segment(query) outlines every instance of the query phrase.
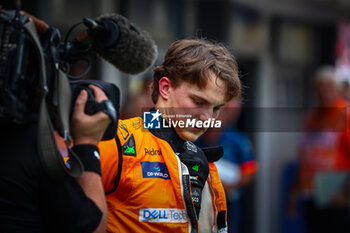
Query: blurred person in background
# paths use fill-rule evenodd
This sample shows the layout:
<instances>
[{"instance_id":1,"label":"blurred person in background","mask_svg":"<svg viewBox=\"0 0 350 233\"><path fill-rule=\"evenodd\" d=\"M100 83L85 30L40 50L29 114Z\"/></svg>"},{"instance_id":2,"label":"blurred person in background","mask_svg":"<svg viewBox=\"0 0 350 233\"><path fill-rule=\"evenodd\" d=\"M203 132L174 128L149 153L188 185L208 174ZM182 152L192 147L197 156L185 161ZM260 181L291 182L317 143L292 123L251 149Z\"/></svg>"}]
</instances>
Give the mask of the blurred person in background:
<instances>
[{"instance_id":1,"label":"blurred person in background","mask_svg":"<svg viewBox=\"0 0 350 233\"><path fill-rule=\"evenodd\" d=\"M224 129L216 130L212 130L205 133L196 143L199 147L208 147L216 145L221 145L224 149L224 153L223 158L219 160L216 164L218 171L224 187L227 198L228 214L228 232L238 233L242 232L242 227L244 211L242 198L244 194L245 187L253 182L258 166L255 160L251 143L247 135L237 129L236 124L241 112L241 101L238 97L226 103L226 104L222 109L219 118L223 123Z\"/></svg>"},{"instance_id":2,"label":"blurred person in background","mask_svg":"<svg viewBox=\"0 0 350 233\"><path fill-rule=\"evenodd\" d=\"M344 98L348 105L350 104L350 69L347 65L347 67L343 67L341 66L336 68L336 79L340 86L340 91L343 98Z\"/></svg>"},{"instance_id":3,"label":"blurred person in background","mask_svg":"<svg viewBox=\"0 0 350 233\"><path fill-rule=\"evenodd\" d=\"M303 207L304 229L305 233L341 233L350 232L349 223L350 217L346 201L349 194L346 182L337 190L332 193L328 193L332 184L324 183L333 174L334 178L330 178L333 184L340 181L337 172L347 172L350 168L350 135L349 112L346 108L347 104L344 97L341 93L339 84L336 79L335 69L329 65L321 68L316 72L315 79L315 86L318 102L318 108L311 109L308 113L304 126L304 130L299 147L298 154L298 166L296 176L293 187L290 191L287 210L290 217L296 217L296 204L300 199ZM320 189L320 181L326 186L325 190ZM320 202L323 198L329 198L326 204Z\"/></svg>"},{"instance_id":4,"label":"blurred person in background","mask_svg":"<svg viewBox=\"0 0 350 233\"><path fill-rule=\"evenodd\" d=\"M346 80L345 80L341 83L342 87L341 88L343 89L341 89L343 96L349 106L350 102L350 80L348 79Z\"/></svg>"}]
</instances>

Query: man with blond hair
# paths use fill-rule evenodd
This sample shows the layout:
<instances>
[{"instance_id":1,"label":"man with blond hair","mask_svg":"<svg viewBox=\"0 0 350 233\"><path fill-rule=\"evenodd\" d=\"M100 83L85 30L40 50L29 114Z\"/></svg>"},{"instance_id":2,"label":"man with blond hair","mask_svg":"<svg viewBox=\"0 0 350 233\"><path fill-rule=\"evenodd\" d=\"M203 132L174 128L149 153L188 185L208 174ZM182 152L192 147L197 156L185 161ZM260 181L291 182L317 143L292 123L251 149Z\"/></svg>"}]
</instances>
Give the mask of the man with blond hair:
<instances>
[{"instance_id":1,"label":"man with blond hair","mask_svg":"<svg viewBox=\"0 0 350 233\"><path fill-rule=\"evenodd\" d=\"M151 112L144 112L143 117L137 117L125 120L120 120L115 140L100 143L102 173L109 213L108 220L108 232L227 232L226 201L224 191L214 163L222 156L222 148L200 149L192 143L208 129L202 126L215 120L219 113L222 106L229 100L240 95L241 85L238 75L238 68L235 60L224 46L203 40L178 40L170 46L167 52L163 63L154 69L152 99L155 105ZM189 124L180 124L183 119L189 116ZM151 118L147 118L151 113Z\"/></svg>"}]
</instances>

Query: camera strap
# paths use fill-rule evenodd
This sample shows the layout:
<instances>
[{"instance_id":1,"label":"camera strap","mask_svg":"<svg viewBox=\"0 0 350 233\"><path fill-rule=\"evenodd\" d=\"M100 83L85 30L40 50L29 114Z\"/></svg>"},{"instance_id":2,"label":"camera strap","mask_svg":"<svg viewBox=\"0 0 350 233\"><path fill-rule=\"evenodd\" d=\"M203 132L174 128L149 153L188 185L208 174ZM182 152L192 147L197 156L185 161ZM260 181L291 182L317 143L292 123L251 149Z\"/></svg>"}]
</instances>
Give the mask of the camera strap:
<instances>
[{"instance_id":1,"label":"camera strap","mask_svg":"<svg viewBox=\"0 0 350 233\"><path fill-rule=\"evenodd\" d=\"M64 162L61 154L57 146L54 134L54 130L49 115L46 100L46 96L48 91L44 55L36 29L33 21L31 19L23 26L32 38L36 49L39 55L40 76L41 82L40 84L43 91L40 107L39 120L39 129L38 142L40 158L47 170L50 177L55 180L63 180L71 177L76 178L80 177L84 170L83 165L77 155L72 151L69 148L71 141L71 137L69 131L69 120L70 98L70 88L68 80L65 74L56 66L57 77L55 77L57 81L59 109L59 113L64 135L65 142L70 155L71 168L68 168Z\"/></svg>"}]
</instances>

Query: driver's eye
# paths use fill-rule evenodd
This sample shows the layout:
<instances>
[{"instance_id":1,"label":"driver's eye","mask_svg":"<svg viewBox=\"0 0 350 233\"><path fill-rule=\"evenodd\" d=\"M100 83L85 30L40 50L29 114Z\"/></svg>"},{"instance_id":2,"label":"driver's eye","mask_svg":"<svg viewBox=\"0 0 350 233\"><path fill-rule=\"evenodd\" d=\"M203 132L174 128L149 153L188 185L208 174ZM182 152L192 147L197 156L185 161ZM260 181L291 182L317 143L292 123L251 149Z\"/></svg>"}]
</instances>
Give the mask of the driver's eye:
<instances>
[{"instance_id":1,"label":"driver's eye","mask_svg":"<svg viewBox=\"0 0 350 233\"><path fill-rule=\"evenodd\" d=\"M193 103L198 106L202 106L206 103L204 101L193 99Z\"/></svg>"}]
</instances>

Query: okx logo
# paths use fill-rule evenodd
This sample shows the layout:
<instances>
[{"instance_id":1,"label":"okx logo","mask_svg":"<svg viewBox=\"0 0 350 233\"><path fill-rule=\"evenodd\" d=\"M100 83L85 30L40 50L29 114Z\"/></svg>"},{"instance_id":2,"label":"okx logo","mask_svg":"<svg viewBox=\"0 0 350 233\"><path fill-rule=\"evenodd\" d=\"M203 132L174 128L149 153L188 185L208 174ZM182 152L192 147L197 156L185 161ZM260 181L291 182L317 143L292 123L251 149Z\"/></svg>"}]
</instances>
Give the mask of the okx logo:
<instances>
[{"instance_id":1,"label":"okx logo","mask_svg":"<svg viewBox=\"0 0 350 233\"><path fill-rule=\"evenodd\" d=\"M160 129L161 125L161 117L160 119L161 113L160 114L159 110L155 111L145 112L143 114L143 125L145 129Z\"/></svg>"}]
</instances>

